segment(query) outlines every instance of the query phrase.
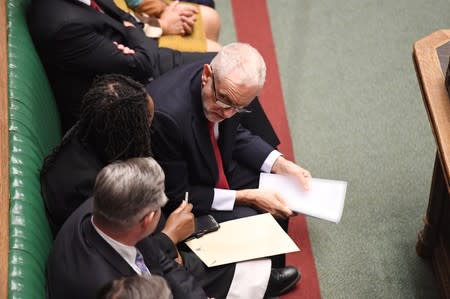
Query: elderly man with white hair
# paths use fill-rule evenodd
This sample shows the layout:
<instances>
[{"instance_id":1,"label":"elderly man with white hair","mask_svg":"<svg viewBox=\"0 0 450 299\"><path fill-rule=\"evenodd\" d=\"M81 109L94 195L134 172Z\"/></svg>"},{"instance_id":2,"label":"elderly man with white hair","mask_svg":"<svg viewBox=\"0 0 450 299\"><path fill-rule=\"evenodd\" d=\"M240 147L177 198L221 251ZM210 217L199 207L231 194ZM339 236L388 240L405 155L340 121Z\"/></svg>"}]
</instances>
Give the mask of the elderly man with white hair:
<instances>
[{"instance_id":1,"label":"elderly man with white hair","mask_svg":"<svg viewBox=\"0 0 450 299\"><path fill-rule=\"evenodd\" d=\"M187 191L194 215L211 214L220 222L253 215L267 211L277 218L281 226L287 230L288 217L294 214L276 192L258 190L259 175L261 171L295 176L303 188L308 189L311 176L309 171L288 160L268 143L242 126L240 119L243 114L251 113L251 104L260 92L265 81L266 67L263 59L259 52L248 44L232 43L222 48L209 64L193 63L179 68L155 80L147 86L147 90L154 100L155 112L153 125L152 148L155 157L166 173L166 190L169 200L164 209L168 212L173 211L180 203ZM284 267L284 256L273 259L275 269L271 271L270 281L292 281L283 291L287 291L294 286L301 276L294 267Z\"/></svg>"}]
</instances>

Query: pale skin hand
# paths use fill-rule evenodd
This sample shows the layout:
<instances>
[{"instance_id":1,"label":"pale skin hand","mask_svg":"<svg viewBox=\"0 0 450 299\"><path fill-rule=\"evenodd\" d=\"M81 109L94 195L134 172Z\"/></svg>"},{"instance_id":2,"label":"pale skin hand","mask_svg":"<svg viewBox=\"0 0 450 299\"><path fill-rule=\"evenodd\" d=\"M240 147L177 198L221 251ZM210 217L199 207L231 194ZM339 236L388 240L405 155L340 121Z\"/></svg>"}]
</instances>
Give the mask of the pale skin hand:
<instances>
[{"instance_id":1,"label":"pale skin hand","mask_svg":"<svg viewBox=\"0 0 450 299\"><path fill-rule=\"evenodd\" d=\"M196 21L196 15L198 11L195 6L189 5L187 5L179 4L175 6L175 8L181 18L181 19L183 23L183 28L185 32L185 35L189 35L192 34L195 21Z\"/></svg>"},{"instance_id":2,"label":"pale skin hand","mask_svg":"<svg viewBox=\"0 0 450 299\"><path fill-rule=\"evenodd\" d=\"M127 55L131 55L135 54L135 51L132 49L127 47L122 44L120 44L114 41L113 43L116 45L117 49L123 53L123 54Z\"/></svg>"},{"instance_id":3,"label":"pale skin hand","mask_svg":"<svg viewBox=\"0 0 450 299\"><path fill-rule=\"evenodd\" d=\"M167 219L164 227L162 232L168 236L174 244L177 244L188 237L193 233L195 229L195 225L194 216L191 211L193 206L189 203L182 201L179 207L171 213Z\"/></svg>"},{"instance_id":4,"label":"pale skin hand","mask_svg":"<svg viewBox=\"0 0 450 299\"><path fill-rule=\"evenodd\" d=\"M128 21L123 21L123 25L126 27L135 27L134 24Z\"/></svg>"},{"instance_id":5,"label":"pale skin hand","mask_svg":"<svg viewBox=\"0 0 450 299\"><path fill-rule=\"evenodd\" d=\"M116 45L117 49L123 53L123 54L127 55L131 55L135 54L135 51L132 49L126 46L115 41L113 41L114 45ZM132 23L127 21L123 21L123 25L126 27L135 27Z\"/></svg>"},{"instance_id":6,"label":"pale skin hand","mask_svg":"<svg viewBox=\"0 0 450 299\"><path fill-rule=\"evenodd\" d=\"M175 1L168 5L165 9L161 15L159 20L160 24L162 30L164 35L182 35L186 34L184 23L182 17L177 10L178 3L179 2Z\"/></svg>"},{"instance_id":7,"label":"pale skin hand","mask_svg":"<svg viewBox=\"0 0 450 299\"><path fill-rule=\"evenodd\" d=\"M266 190L252 189L246 189L244 190L237 191L236 196L236 203L245 205L249 205L265 212L269 212L275 217L285 218L295 214L287 207L286 203L280 195L275 192ZM306 190L309 190L310 186L311 175L309 171L286 159L282 156L279 156L272 167L272 172L279 174L292 176L296 178L301 186Z\"/></svg>"},{"instance_id":8,"label":"pale skin hand","mask_svg":"<svg viewBox=\"0 0 450 299\"><path fill-rule=\"evenodd\" d=\"M294 214L287 206L286 203L281 196L274 192L266 190L254 189L244 189L236 192L236 203L255 207L255 208L264 212L268 212L277 218L286 218Z\"/></svg>"},{"instance_id":9,"label":"pale skin hand","mask_svg":"<svg viewBox=\"0 0 450 299\"><path fill-rule=\"evenodd\" d=\"M299 183L302 188L309 191L310 185L311 175L309 171L303 168L291 161L286 159L282 156L279 156L275 162L272 167L272 172L277 174L288 175L295 177Z\"/></svg>"}]
</instances>

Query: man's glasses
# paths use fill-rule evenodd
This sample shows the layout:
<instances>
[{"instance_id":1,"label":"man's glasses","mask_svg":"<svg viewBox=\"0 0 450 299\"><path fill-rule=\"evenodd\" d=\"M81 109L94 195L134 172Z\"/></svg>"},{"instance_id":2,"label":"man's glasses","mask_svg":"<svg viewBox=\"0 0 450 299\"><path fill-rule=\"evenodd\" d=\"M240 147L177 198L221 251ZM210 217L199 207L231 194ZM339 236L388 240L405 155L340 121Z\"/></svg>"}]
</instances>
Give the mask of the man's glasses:
<instances>
[{"instance_id":1,"label":"man's glasses","mask_svg":"<svg viewBox=\"0 0 450 299\"><path fill-rule=\"evenodd\" d=\"M227 101L225 99L221 99L217 96L217 92L215 84L214 74L213 73L213 72L211 67L212 84L213 86L215 99L215 103L219 106L224 109L232 109L236 111L238 113L251 113L251 110L249 110L245 108L247 106L242 106L238 107L231 104Z\"/></svg>"}]
</instances>

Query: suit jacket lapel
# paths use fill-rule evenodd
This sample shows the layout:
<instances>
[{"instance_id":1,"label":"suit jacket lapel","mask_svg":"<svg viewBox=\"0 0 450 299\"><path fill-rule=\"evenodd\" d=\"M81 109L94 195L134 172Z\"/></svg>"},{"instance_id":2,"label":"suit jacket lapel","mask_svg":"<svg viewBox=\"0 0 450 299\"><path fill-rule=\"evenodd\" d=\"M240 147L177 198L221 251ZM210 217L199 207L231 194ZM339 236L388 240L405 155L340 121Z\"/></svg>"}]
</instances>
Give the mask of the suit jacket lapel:
<instances>
[{"instance_id":1,"label":"suit jacket lapel","mask_svg":"<svg viewBox=\"0 0 450 299\"><path fill-rule=\"evenodd\" d=\"M114 268L123 275L126 276L136 275L136 273L122 257L100 236L94 228L91 222L91 215L86 216L81 223L82 227L82 231L84 235L86 243L96 251L100 255Z\"/></svg>"},{"instance_id":2,"label":"suit jacket lapel","mask_svg":"<svg viewBox=\"0 0 450 299\"><path fill-rule=\"evenodd\" d=\"M234 118L222 121L219 125L219 138L218 142L219 148L221 152L223 162L225 171L226 172L228 165L232 159L232 152L234 139L234 135L233 133L235 129L233 124Z\"/></svg>"},{"instance_id":3,"label":"suit jacket lapel","mask_svg":"<svg viewBox=\"0 0 450 299\"><path fill-rule=\"evenodd\" d=\"M218 174L218 170L217 166L215 162L215 157L213 149L210 140L206 117L204 115L202 102L201 97L201 67L200 70L191 78L190 87L191 96L188 108L191 112L192 122L191 121L193 135L199 152L203 160L209 171L212 178L216 178Z\"/></svg>"},{"instance_id":4,"label":"suit jacket lapel","mask_svg":"<svg viewBox=\"0 0 450 299\"><path fill-rule=\"evenodd\" d=\"M123 21L126 20L132 22L136 27L138 23L135 18L134 18L116 6L112 0L96 0L97 4L100 6L104 13L100 13L89 7L88 8L92 10L92 13L100 14L100 16L96 16L103 18L103 20L107 22L118 30L123 32L124 28Z\"/></svg>"},{"instance_id":5,"label":"suit jacket lapel","mask_svg":"<svg viewBox=\"0 0 450 299\"><path fill-rule=\"evenodd\" d=\"M201 154L202 157L210 172L212 177L214 178L218 175L218 170L217 166L215 162L216 161L213 149L211 143L208 130L207 121L204 117L199 117L194 114L192 124L192 129L193 133L197 146L198 150Z\"/></svg>"}]
</instances>

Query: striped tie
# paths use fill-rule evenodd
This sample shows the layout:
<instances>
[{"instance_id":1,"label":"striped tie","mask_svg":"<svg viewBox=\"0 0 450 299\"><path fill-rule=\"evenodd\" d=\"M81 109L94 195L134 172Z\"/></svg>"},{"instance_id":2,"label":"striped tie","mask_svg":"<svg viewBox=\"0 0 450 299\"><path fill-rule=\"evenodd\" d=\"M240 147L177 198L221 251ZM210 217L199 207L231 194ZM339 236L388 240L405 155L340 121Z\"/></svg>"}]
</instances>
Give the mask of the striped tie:
<instances>
[{"instance_id":1,"label":"striped tie","mask_svg":"<svg viewBox=\"0 0 450 299\"><path fill-rule=\"evenodd\" d=\"M150 271L149 270L145 264L143 256L140 251L136 248L136 254L135 263L136 265L139 269L141 271L141 275L151 275Z\"/></svg>"}]
</instances>

